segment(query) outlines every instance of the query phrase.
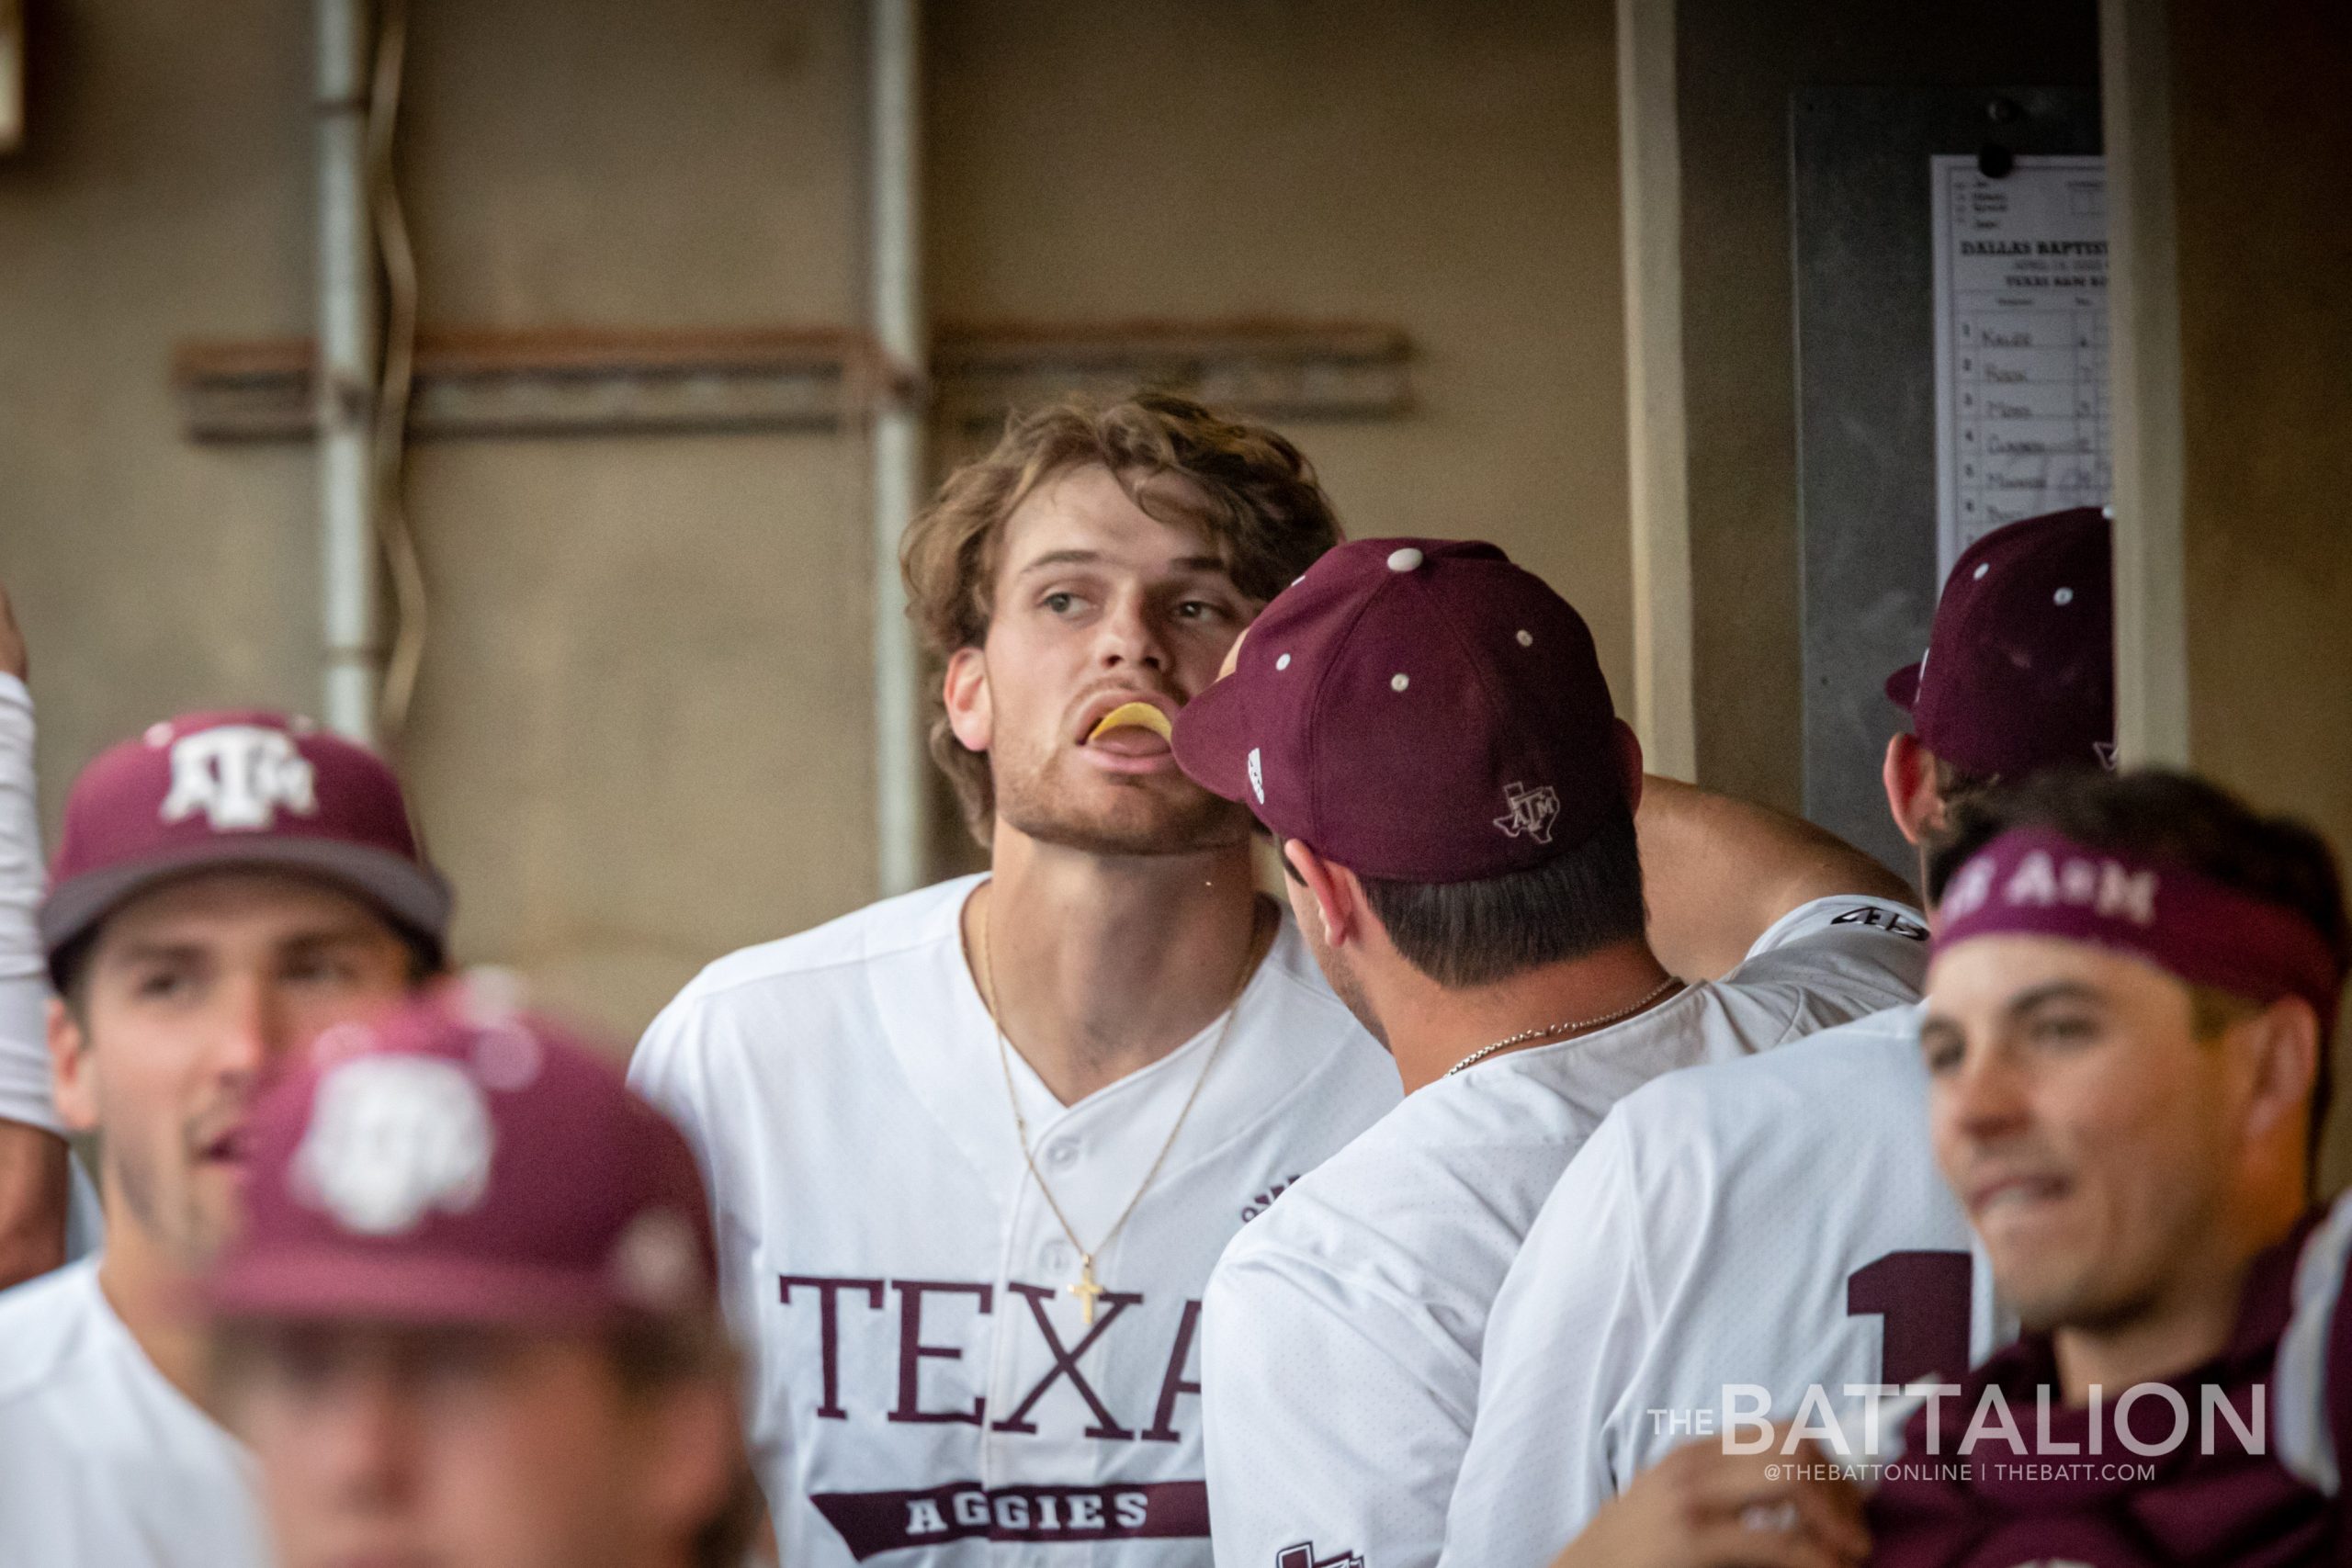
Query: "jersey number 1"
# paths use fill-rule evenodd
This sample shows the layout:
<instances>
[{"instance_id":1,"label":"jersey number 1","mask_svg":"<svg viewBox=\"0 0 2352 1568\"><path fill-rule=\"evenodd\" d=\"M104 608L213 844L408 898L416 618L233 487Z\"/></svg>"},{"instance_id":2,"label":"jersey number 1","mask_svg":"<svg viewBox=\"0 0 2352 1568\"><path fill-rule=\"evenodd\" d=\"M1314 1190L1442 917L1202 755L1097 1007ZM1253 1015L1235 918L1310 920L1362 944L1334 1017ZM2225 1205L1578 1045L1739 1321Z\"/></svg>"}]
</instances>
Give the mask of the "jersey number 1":
<instances>
[{"instance_id":1,"label":"jersey number 1","mask_svg":"<svg viewBox=\"0 0 2352 1568\"><path fill-rule=\"evenodd\" d=\"M1963 1252L1921 1250L1893 1252L1848 1275L1847 1305L1849 1316L1877 1315L1883 1319L1882 1383L1900 1386L1937 1376L1954 1381L1968 1368L1973 1274L1971 1256Z\"/></svg>"}]
</instances>

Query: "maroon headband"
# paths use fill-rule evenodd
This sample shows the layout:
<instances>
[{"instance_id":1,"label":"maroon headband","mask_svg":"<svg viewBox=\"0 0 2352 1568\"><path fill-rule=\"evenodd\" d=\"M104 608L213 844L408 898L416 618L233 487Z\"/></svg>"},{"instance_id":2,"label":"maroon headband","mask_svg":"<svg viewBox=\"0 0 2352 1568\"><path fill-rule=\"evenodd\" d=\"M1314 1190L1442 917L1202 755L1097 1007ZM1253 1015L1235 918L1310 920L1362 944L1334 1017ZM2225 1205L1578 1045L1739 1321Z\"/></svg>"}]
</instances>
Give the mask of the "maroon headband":
<instances>
[{"instance_id":1,"label":"maroon headband","mask_svg":"<svg viewBox=\"0 0 2352 1568\"><path fill-rule=\"evenodd\" d=\"M1974 938L1997 935L2042 935L2122 951L2143 958L2187 983L2210 987L2267 1006L2283 996L2300 996L2312 1003L2324 1033L2333 1022L2344 976L2326 942L2308 920L2283 906L2247 895L2179 867L2086 847L2045 828L2019 828L2002 833L1970 858L1951 880L1935 911L1932 952L1937 957Z\"/></svg>"}]
</instances>

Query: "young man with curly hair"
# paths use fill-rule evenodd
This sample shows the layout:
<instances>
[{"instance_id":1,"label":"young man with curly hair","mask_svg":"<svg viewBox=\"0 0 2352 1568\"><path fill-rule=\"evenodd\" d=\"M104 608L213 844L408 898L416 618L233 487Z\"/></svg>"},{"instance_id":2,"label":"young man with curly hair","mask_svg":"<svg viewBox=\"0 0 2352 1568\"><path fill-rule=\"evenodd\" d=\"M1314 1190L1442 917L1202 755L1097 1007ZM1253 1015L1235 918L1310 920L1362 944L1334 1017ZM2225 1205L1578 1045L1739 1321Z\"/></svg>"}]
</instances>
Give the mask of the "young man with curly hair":
<instances>
[{"instance_id":1,"label":"young man with curly hair","mask_svg":"<svg viewBox=\"0 0 2352 1568\"><path fill-rule=\"evenodd\" d=\"M1397 1100L1396 1071L1323 982L1287 913L1253 888L1250 814L1190 782L1170 755L1170 721L1214 677L1238 631L1340 536L1331 507L1302 455L1282 436L1171 396L1148 394L1107 407L1060 403L1013 420L992 453L956 473L910 529L902 554L912 608L944 673L932 741L991 866L713 964L656 1021L636 1055L633 1080L686 1130L712 1194L726 1304L750 1360L749 1435L785 1562L805 1568L865 1561L973 1563L1067 1543L1059 1561L1204 1562L1207 1544L1196 1344L1201 1292L1218 1253L1250 1217Z\"/></svg>"}]
</instances>

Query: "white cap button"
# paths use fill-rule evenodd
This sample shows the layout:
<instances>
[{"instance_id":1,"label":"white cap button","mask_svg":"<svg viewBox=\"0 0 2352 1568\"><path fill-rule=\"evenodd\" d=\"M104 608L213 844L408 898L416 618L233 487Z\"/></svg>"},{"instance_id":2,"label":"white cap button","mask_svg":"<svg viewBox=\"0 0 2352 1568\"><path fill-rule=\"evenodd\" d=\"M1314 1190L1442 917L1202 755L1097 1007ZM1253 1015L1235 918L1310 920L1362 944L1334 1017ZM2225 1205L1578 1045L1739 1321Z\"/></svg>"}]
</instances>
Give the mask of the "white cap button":
<instances>
[{"instance_id":1,"label":"white cap button","mask_svg":"<svg viewBox=\"0 0 2352 1568\"><path fill-rule=\"evenodd\" d=\"M1521 629L1516 634L1516 639L1520 646L1524 648L1532 646L1533 639L1530 632L1524 629Z\"/></svg>"},{"instance_id":2,"label":"white cap button","mask_svg":"<svg viewBox=\"0 0 2352 1568\"><path fill-rule=\"evenodd\" d=\"M2071 604L2074 598L2074 591L2069 587L2060 587L2053 594L2053 604L2062 606Z\"/></svg>"},{"instance_id":3,"label":"white cap button","mask_svg":"<svg viewBox=\"0 0 2352 1568\"><path fill-rule=\"evenodd\" d=\"M1418 548L1408 547L1396 549L1388 556L1386 563L1391 570L1400 572L1411 571L1420 567L1424 561L1423 553Z\"/></svg>"},{"instance_id":4,"label":"white cap button","mask_svg":"<svg viewBox=\"0 0 2352 1568\"><path fill-rule=\"evenodd\" d=\"M1278 656L1274 666L1277 671L1283 671L1288 668L1292 660L1292 656L1286 652Z\"/></svg>"},{"instance_id":5,"label":"white cap button","mask_svg":"<svg viewBox=\"0 0 2352 1568\"><path fill-rule=\"evenodd\" d=\"M1393 691L1399 693L1406 691L1409 684L1409 679L1407 674L1400 672L1393 676L1390 683Z\"/></svg>"}]
</instances>

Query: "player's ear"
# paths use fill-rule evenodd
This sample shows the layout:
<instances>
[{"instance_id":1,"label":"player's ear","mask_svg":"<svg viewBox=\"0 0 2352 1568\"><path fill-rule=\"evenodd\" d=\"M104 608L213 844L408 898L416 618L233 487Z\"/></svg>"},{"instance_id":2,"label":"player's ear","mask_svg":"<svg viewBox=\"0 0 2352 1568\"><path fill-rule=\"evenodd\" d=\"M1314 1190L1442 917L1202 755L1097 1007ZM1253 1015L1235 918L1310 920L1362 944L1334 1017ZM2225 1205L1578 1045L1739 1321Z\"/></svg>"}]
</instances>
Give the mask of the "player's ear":
<instances>
[{"instance_id":1,"label":"player's ear","mask_svg":"<svg viewBox=\"0 0 2352 1568\"><path fill-rule=\"evenodd\" d=\"M948 660L943 679L944 702L952 732L966 750L986 754L992 740L992 705L987 676L984 652L976 646L959 648Z\"/></svg>"},{"instance_id":2,"label":"player's ear","mask_svg":"<svg viewBox=\"0 0 2352 1568\"><path fill-rule=\"evenodd\" d=\"M2239 1038L2239 1048L2250 1052L2251 1083L2246 1123L2249 1135L2261 1140L2285 1126L2300 1132L2308 1130L2311 1099L2316 1088L2321 1036L2319 1022L2309 1002L2298 998L2283 998L2231 1028Z\"/></svg>"},{"instance_id":3,"label":"player's ear","mask_svg":"<svg viewBox=\"0 0 2352 1568\"><path fill-rule=\"evenodd\" d=\"M1890 739L1883 766L1883 782L1892 817L1908 842L1917 846L1928 835L1944 827L1946 808L1937 784L1934 756L1909 733L1898 733Z\"/></svg>"},{"instance_id":4,"label":"player's ear","mask_svg":"<svg viewBox=\"0 0 2352 1568\"><path fill-rule=\"evenodd\" d=\"M1283 841L1283 853L1320 920L1327 947L1338 948L1360 931L1363 916L1361 886L1350 873L1322 858L1302 841L1292 838Z\"/></svg>"},{"instance_id":5,"label":"player's ear","mask_svg":"<svg viewBox=\"0 0 2352 1568\"><path fill-rule=\"evenodd\" d=\"M96 1097L86 1032L77 1009L54 997L48 1003L46 1032L52 1074L52 1098L60 1118L74 1133L89 1133L98 1125Z\"/></svg>"}]
</instances>

